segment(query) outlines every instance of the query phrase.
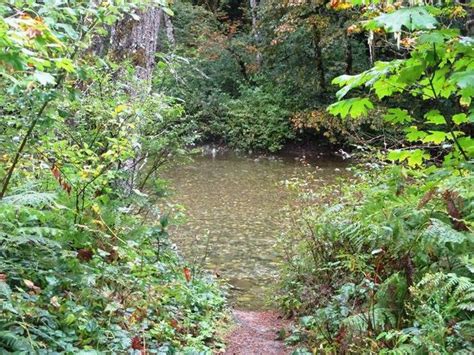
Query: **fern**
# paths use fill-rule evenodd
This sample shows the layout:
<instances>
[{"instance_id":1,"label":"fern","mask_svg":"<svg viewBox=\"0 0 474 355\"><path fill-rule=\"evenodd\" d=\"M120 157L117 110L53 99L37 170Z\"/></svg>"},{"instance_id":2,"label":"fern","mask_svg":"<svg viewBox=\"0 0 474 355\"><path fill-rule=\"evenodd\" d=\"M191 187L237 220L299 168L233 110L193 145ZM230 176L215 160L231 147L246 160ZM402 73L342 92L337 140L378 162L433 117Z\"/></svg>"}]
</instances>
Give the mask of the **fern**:
<instances>
[{"instance_id":1,"label":"fern","mask_svg":"<svg viewBox=\"0 0 474 355\"><path fill-rule=\"evenodd\" d=\"M9 300L11 298L11 294L12 292L10 288L6 282L4 282L0 281L0 299L1 297L2 296L7 299Z\"/></svg>"},{"instance_id":2,"label":"fern","mask_svg":"<svg viewBox=\"0 0 474 355\"><path fill-rule=\"evenodd\" d=\"M460 301L457 306L460 309L465 311L474 312L474 289L470 288L470 289L465 291L467 292L460 297Z\"/></svg>"},{"instance_id":3,"label":"fern","mask_svg":"<svg viewBox=\"0 0 474 355\"><path fill-rule=\"evenodd\" d=\"M61 247L59 243L44 237L31 235L24 235L20 236L14 235L5 235L0 237L0 241L4 241L8 244L13 245L17 245L19 246L27 244L35 244L39 246L43 246L51 249L55 248L59 248Z\"/></svg>"},{"instance_id":4,"label":"fern","mask_svg":"<svg viewBox=\"0 0 474 355\"><path fill-rule=\"evenodd\" d=\"M372 323L372 326L376 329L383 329L387 327L392 327L395 325L396 319L394 315L389 308L384 308L380 307L376 307L371 310L354 315L347 318L343 321L344 325L353 330L362 331L367 331L369 328L369 323Z\"/></svg>"},{"instance_id":5,"label":"fern","mask_svg":"<svg viewBox=\"0 0 474 355\"><path fill-rule=\"evenodd\" d=\"M16 245L35 244L39 246L44 246L50 248L59 248L60 244L42 235L28 234L9 234L0 232L0 243L4 243L7 245ZM33 227L27 229L34 230L38 231L44 229L41 227Z\"/></svg>"},{"instance_id":6,"label":"fern","mask_svg":"<svg viewBox=\"0 0 474 355\"><path fill-rule=\"evenodd\" d=\"M26 342L24 338L12 332L8 331L0 331L0 350L8 352L20 352L24 351L26 352L32 350L28 343Z\"/></svg>"},{"instance_id":7,"label":"fern","mask_svg":"<svg viewBox=\"0 0 474 355\"><path fill-rule=\"evenodd\" d=\"M441 246L448 243L460 244L467 240L467 235L463 233L459 232L454 229L448 224L438 219L433 218L429 221L432 222L422 235L425 241L429 240L432 244Z\"/></svg>"},{"instance_id":8,"label":"fern","mask_svg":"<svg viewBox=\"0 0 474 355\"><path fill-rule=\"evenodd\" d=\"M431 294L433 295L441 292L445 295L455 300L460 309L464 309L469 308L470 302L474 301L474 284L470 278L458 275L454 273L444 273L441 272L433 274L428 274L418 283L417 288L419 289L423 288L425 293L435 292Z\"/></svg>"},{"instance_id":9,"label":"fern","mask_svg":"<svg viewBox=\"0 0 474 355\"><path fill-rule=\"evenodd\" d=\"M396 347L396 348L388 350L384 350L380 352L380 354L397 355L404 355L413 354L417 353L417 349L414 345L410 344L403 344L401 345Z\"/></svg>"},{"instance_id":10,"label":"fern","mask_svg":"<svg viewBox=\"0 0 474 355\"><path fill-rule=\"evenodd\" d=\"M56 193L45 192L27 191L18 194L5 197L1 200L1 204L7 205L20 206L26 206L35 207L48 206L50 207L55 206Z\"/></svg>"},{"instance_id":11,"label":"fern","mask_svg":"<svg viewBox=\"0 0 474 355\"><path fill-rule=\"evenodd\" d=\"M352 223L348 225L339 231L339 236L342 240L346 239L350 242L353 243L354 247L358 250L362 250L364 245L368 242L367 236L369 233L368 227L361 223L357 222L356 223Z\"/></svg>"}]
</instances>

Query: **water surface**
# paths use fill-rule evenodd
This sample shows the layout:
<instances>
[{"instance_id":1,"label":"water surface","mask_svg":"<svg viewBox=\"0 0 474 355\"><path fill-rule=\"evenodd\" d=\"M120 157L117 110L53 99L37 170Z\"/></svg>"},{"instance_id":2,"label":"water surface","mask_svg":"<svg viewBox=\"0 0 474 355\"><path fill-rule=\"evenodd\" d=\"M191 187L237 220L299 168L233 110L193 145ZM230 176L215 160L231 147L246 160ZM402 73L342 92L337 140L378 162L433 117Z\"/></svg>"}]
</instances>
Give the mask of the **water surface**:
<instances>
[{"instance_id":1,"label":"water surface","mask_svg":"<svg viewBox=\"0 0 474 355\"><path fill-rule=\"evenodd\" d=\"M314 172L322 184L333 181L344 169L344 164L336 159L319 158L310 165L292 157L270 158L241 157L231 154L214 156L198 156L191 163L171 168L165 173L165 178L169 179L174 192L170 201L183 206L187 221L171 230L172 241L177 245L188 262L194 264L202 264L208 270L227 280L231 287L231 300L237 307L247 309L264 309L269 292L276 279L279 264L282 259L274 247L277 238L288 221L282 210L290 201L291 196L283 182Z\"/></svg>"}]
</instances>

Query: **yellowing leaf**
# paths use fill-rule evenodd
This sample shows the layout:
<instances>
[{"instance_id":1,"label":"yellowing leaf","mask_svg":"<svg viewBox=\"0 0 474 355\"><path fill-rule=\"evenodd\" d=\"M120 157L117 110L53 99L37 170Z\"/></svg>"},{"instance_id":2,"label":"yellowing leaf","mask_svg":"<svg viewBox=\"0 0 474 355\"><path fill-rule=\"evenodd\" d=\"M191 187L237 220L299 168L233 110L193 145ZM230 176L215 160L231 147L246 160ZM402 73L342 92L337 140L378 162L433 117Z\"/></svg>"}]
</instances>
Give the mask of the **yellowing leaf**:
<instances>
[{"instance_id":1,"label":"yellowing leaf","mask_svg":"<svg viewBox=\"0 0 474 355\"><path fill-rule=\"evenodd\" d=\"M71 73L75 71L74 64L71 59L67 58L59 58L55 60L55 64L57 68L62 69L64 69L66 72Z\"/></svg>"},{"instance_id":2,"label":"yellowing leaf","mask_svg":"<svg viewBox=\"0 0 474 355\"><path fill-rule=\"evenodd\" d=\"M411 151L408 157L408 165L412 167L420 166L422 165L424 160L430 158L429 154L420 149L415 149L417 150Z\"/></svg>"},{"instance_id":3,"label":"yellowing leaf","mask_svg":"<svg viewBox=\"0 0 474 355\"><path fill-rule=\"evenodd\" d=\"M127 109L127 105L125 105L121 104L123 105L119 105L115 108L114 112L118 114L118 113L122 112Z\"/></svg>"},{"instance_id":4,"label":"yellowing leaf","mask_svg":"<svg viewBox=\"0 0 474 355\"><path fill-rule=\"evenodd\" d=\"M50 304L55 307L58 308L60 307L60 305L58 301L58 297L57 296L53 296L50 300Z\"/></svg>"},{"instance_id":5,"label":"yellowing leaf","mask_svg":"<svg viewBox=\"0 0 474 355\"><path fill-rule=\"evenodd\" d=\"M447 138L449 134L445 132L441 131L430 131L431 134L428 135L421 140L425 143L430 143L439 144L445 141Z\"/></svg>"},{"instance_id":6,"label":"yellowing leaf","mask_svg":"<svg viewBox=\"0 0 474 355\"><path fill-rule=\"evenodd\" d=\"M458 125L468 122L468 118L466 114L462 113L454 115L452 117L453 122Z\"/></svg>"},{"instance_id":7,"label":"yellowing leaf","mask_svg":"<svg viewBox=\"0 0 474 355\"><path fill-rule=\"evenodd\" d=\"M26 286L36 294L39 294L41 292L41 288L37 286L31 281L27 279L25 279L23 280Z\"/></svg>"},{"instance_id":8,"label":"yellowing leaf","mask_svg":"<svg viewBox=\"0 0 474 355\"><path fill-rule=\"evenodd\" d=\"M446 121L443 115L437 110L432 110L425 114L425 117L427 121L427 123L431 123L437 125L446 124Z\"/></svg>"},{"instance_id":9,"label":"yellowing leaf","mask_svg":"<svg viewBox=\"0 0 474 355\"><path fill-rule=\"evenodd\" d=\"M399 150L392 150L388 153L387 158L388 160L393 161L398 161L400 159L401 155L401 151Z\"/></svg>"},{"instance_id":10,"label":"yellowing leaf","mask_svg":"<svg viewBox=\"0 0 474 355\"><path fill-rule=\"evenodd\" d=\"M23 280L25 284L28 288L33 289L35 287L36 287L33 282L27 279L25 279Z\"/></svg>"}]
</instances>

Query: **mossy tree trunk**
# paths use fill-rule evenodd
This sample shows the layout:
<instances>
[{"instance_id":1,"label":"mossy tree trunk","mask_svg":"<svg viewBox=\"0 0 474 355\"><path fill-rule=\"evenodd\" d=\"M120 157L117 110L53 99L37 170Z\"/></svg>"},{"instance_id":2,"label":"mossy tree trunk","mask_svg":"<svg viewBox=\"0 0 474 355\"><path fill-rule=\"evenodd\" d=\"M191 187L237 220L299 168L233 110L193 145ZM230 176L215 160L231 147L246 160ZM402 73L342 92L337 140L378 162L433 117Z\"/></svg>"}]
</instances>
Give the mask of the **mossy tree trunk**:
<instances>
[{"instance_id":1,"label":"mossy tree trunk","mask_svg":"<svg viewBox=\"0 0 474 355\"><path fill-rule=\"evenodd\" d=\"M115 25L111 30L111 54L113 58L120 61L124 60L128 60L135 66L137 78L151 83L152 74L155 64L155 58L156 52L159 46L159 34L164 22L163 11L161 8L152 7L145 10L141 11L135 16L130 15Z\"/></svg>"}]
</instances>

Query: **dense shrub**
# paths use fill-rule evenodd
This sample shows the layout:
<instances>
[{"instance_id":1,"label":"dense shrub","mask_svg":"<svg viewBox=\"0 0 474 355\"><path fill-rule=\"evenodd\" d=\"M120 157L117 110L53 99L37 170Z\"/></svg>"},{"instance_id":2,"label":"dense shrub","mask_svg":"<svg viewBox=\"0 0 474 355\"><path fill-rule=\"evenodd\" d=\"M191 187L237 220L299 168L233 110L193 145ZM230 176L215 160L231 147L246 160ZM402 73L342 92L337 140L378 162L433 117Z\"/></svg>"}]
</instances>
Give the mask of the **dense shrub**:
<instances>
[{"instance_id":1,"label":"dense shrub","mask_svg":"<svg viewBox=\"0 0 474 355\"><path fill-rule=\"evenodd\" d=\"M240 150L248 151L253 150L268 150L273 152L279 150L282 146L284 142L294 136L293 131L289 123L288 112L282 105L284 102L282 95L275 91L269 92L264 89L258 87L251 89L246 89L239 98L231 100L227 103L228 109L228 113L221 129L225 132L225 138L228 142L230 146Z\"/></svg>"},{"instance_id":2,"label":"dense shrub","mask_svg":"<svg viewBox=\"0 0 474 355\"><path fill-rule=\"evenodd\" d=\"M65 352L75 353L81 350L122 353L133 350L161 351L170 352L174 349L204 351L220 344L215 332L224 311L225 299L215 282L183 262L171 248L166 231L166 218L155 225L143 223L142 219L133 216L131 210L116 202L96 205L87 220L80 225L74 224L74 212L69 208L70 202L67 194L23 189L5 198L0 204L0 340L0 351L36 353Z\"/></svg>"},{"instance_id":3,"label":"dense shrub","mask_svg":"<svg viewBox=\"0 0 474 355\"><path fill-rule=\"evenodd\" d=\"M173 248L166 233L167 219L154 206L154 199L163 194L162 182L155 183L155 195L146 193L160 167L173 157L182 154L185 146L193 142L196 136L194 124L184 119L182 104L159 90L149 90L147 83L137 79L134 66L127 63L113 63L107 57L99 58L88 51L93 38L103 35L128 12L135 13L145 2L37 1L4 1L0 6L0 193L0 353L139 353L210 352L221 345L216 332L224 311L224 296L216 283L193 266L184 263Z\"/></svg>"},{"instance_id":4,"label":"dense shrub","mask_svg":"<svg viewBox=\"0 0 474 355\"><path fill-rule=\"evenodd\" d=\"M390 348L395 353L450 353L472 349L474 326L472 319L474 289L472 256L467 252L473 249L472 231L473 221L473 175L466 172L459 176L449 176L440 171L437 175L428 177L424 171L413 172L399 167L389 168L378 168L372 173L363 173L341 187L331 186L319 195L297 187L302 201L302 207L294 211L297 223L281 242L289 257L283 275L283 294L279 299L283 308L300 316L300 324L288 341L293 342L303 341L312 349L321 348L333 351L366 352L382 352Z\"/></svg>"}]
</instances>

